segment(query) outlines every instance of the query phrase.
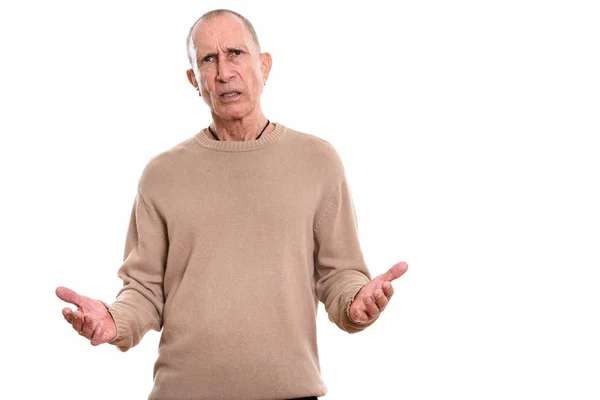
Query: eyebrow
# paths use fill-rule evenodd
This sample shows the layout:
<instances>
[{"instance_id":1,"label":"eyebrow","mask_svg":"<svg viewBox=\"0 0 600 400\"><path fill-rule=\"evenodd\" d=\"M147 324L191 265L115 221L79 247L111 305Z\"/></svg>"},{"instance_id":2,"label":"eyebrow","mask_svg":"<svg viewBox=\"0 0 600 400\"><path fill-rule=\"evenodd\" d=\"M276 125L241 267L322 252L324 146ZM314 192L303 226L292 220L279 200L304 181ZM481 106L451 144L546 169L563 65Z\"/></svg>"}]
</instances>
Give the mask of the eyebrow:
<instances>
[{"instance_id":1,"label":"eyebrow","mask_svg":"<svg viewBox=\"0 0 600 400\"><path fill-rule=\"evenodd\" d=\"M248 48L243 45L239 45L241 46L228 46L225 48L227 52L235 51L236 50L241 50L247 53L249 52ZM217 54L218 53L211 52L209 53L204 53L196 60L201 60L209 56L216 56Z\"/></svg>"}]
</instances>

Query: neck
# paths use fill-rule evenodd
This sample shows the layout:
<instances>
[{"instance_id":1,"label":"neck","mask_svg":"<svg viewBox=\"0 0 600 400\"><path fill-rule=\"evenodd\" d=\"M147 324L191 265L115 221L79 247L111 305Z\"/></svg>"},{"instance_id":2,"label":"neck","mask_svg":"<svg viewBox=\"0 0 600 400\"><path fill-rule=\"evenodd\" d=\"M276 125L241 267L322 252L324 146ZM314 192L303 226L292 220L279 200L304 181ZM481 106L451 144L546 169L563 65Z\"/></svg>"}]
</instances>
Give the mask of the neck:
<instances>
[{"instance_id":1,"label":"neck","mask_svg":"<svg viewBox=\"0 0 600 400\"><path fill-rule=\"evenodd\" d=\"M261 111L257 116L248 116L242 119L228 120L224 120L214 114L212 115L213 119L211 126L212 129L221 141L244 141L255 140L267 123L267 119ZM261 137L262 138L273 129L269 126L265 131ZM214 139L210 133L207 134L213 139Z\"/></svg>"}]
</instances>

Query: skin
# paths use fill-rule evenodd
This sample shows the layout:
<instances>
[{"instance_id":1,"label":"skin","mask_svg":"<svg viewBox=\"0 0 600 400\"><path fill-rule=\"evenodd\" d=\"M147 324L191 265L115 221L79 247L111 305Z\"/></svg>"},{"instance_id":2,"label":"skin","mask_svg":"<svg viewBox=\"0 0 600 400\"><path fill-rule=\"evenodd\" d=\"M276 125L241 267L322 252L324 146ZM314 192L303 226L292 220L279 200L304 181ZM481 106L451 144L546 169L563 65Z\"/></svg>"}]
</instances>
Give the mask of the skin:
<instances>
[{"instance_id":1,"label":"skin","mask_svg":"<svg viewBox=\"0 0 600 400\"><path fill-rule=\"evenodd\" d=\"M359 324L367 324L377 318L380 314L385 309L394 293L392 282L404 274L408 268L408 263L401 261L392 266L389 270L384 273L379 275L363 286L354 299L349 308L349 316L352 321Z\"/></svg>"},{"instance_id":2,"label":"skin","mask_svg":"<svg viewBox=\"0 0 600 400\"><path fill-rule=\"evenodd\" d=\"M194 86L210 109L213 122L211 127L221 141L233 140L237 141L254 140L267 122L260 104L260 97L269 75L272 63L270 53L260 53L257 45L241 20L234 15L225 14L198 22L192 31L192 42L196 56L196 71L190 68L186 71L189 82ZM235 101L225 100L221 95L232 90L240 93ZM263 136L273 131L275 126L269 125Z\"/></svg>"},{"instance_id":3,"label":"skin","mask_svg":"<svg viewBox=\"0 0 600 400\"><path fill-rule=\"evenodd\" d=\"M272 63L271 56L267 53L260 53L257 45L241 20L236 15L224 14L197 23L192 32L192 43L196 53L196 68L186 71L189 82L194 86L210 109L213 121L211 127L221 141L239 141L254 140L267 122L260 104L260 97L269 75ZM77 293L63 286L56 288L56 294L60 299L78 307L75 311L68 307L63 308L62 312L65 319L79 334L89 340L93 346L108 342L116 337L116 324L104 303ZM405 262L398 262L385 273L378 276L362 287L349 308L350 318L356 323L368 323L377 318L386 307L394 293L391 282L404 274L409 266ZM234 91L240 93L233 99L224 99L221 94ZM272 123L263 134L264 137L274 130Z\"/></svg>"},{"instance_id":4,"label":"skin","mask_svg":"<svg viewBox=\"0 0 600 400\"><path fill-rule=\"evenodd\" d=\"M77 310L75 311L68 307L63 308L62 312L65 319L73 328L77 332L82 336L89 340L93 346L108 342L116 337L116 324L105 305L100 301L83 296L63 286L56 288L56 295L62 300L77 306Z\"/></svg>"}]
</instances>

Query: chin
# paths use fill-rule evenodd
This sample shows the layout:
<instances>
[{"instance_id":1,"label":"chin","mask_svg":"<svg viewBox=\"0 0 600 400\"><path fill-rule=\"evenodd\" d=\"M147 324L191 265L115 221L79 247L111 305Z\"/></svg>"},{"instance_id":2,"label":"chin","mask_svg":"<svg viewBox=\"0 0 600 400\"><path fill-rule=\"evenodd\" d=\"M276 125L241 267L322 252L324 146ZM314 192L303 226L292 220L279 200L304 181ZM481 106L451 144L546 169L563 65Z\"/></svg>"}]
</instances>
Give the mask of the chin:
<instances>
[{"instance_id":1,"label":"chin","mask_svg":"<svg viewBox=\"0 0 600 400\"><path fill-rule=\"evenodd\" d=\"M224 120L230 120L241 119L251 113L252 107L248 107L248 105L240 104L233 104L229 105L225 105L218 108L215 113Z\"/></svg>"}]
</instances>

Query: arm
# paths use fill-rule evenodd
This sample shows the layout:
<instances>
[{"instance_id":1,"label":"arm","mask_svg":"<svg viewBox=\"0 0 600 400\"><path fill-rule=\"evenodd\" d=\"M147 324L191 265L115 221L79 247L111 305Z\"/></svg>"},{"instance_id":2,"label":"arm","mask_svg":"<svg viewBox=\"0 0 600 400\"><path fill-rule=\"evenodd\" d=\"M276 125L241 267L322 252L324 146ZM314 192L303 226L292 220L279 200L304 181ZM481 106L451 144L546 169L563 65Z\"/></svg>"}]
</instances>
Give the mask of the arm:
<instances>
[{"instance_id":1,"label":"arm","mask_svg":"<svg viewBox=\"0 0 600 400\"><path fill-rule=\"evenodd\" d=\"M339 328L349 333L356 333L371 325L377 318L365 324L352 321L348 314L350 305L361 288L371 280L371 275L365 263L359 242L357 220L350 190L345 174L342 170L328 198L319 208L314 226L314 233L315 249L314 258L316 270L316 291L318 299L324 304L330 320L336 324Z\"/></svg>"},{"instance_id":2,"label":"arm","mask_svg":"<svg viewBox=\"0 0 600 400\"><path fill-rule=\"evenodd\" d=\"M165 226L150 199L144 197L142 193L138 188L132 211L126 239L124 261L118 271L118 276L123 280L123 286L112 304L105 304L116 323L116 336L109 342L124 352L137 345L147 331L152 330L160 331L162 327L162 315L164 303L163 281L168 249L168 239Z\"/></svg>"}]
</instances>

